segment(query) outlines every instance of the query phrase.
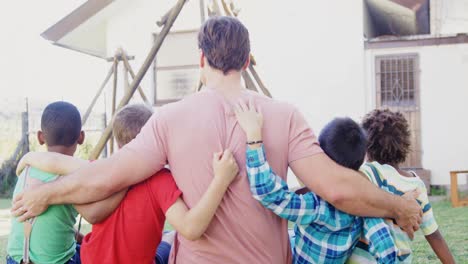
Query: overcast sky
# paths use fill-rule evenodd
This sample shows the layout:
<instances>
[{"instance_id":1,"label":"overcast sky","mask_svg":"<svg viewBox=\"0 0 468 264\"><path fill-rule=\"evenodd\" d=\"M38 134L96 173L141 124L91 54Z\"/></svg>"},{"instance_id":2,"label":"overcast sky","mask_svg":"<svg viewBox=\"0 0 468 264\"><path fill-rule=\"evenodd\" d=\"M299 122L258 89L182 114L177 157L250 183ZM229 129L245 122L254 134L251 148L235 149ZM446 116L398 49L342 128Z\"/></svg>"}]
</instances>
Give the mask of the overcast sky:
<instances>
[{"instance_id":1,"label":"overcast sky","mask_svg":"<svg viewBox=\"0 0 468 264\"><path fill-rule=\"evenodd\" d=\"M42 38L40 34L86 0L56 0L22 1L0 1L0 45L2 54L0 61L0 89L1 93L0 100L21 98L27 96L36 100L50 101L63 99L71 102L82 108L87 106L107 71L107 65L102 59L98 59L55 46Z\"/></svg>"}]
</instances>

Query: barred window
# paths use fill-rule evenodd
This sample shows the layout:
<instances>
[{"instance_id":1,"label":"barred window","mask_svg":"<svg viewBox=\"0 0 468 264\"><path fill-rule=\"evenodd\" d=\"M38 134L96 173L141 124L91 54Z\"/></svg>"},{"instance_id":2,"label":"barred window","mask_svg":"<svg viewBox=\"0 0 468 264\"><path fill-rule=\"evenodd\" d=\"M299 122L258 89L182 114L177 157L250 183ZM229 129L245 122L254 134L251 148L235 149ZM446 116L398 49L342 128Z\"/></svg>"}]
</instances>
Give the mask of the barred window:
<instances>
[{"instance_id":1,"label":"barred window","mask_svg":"<svg viewBox=\"0 0 468 264\"><path fill-rule=\"evenodd\" d=\"M417 74L419 74L417 67L417 55L398 55L394 56L376 57L377 91L381 107L382 106L407 106L409 107L417 105L416 99L417 97Z\"/></svg>"}]
</instances>

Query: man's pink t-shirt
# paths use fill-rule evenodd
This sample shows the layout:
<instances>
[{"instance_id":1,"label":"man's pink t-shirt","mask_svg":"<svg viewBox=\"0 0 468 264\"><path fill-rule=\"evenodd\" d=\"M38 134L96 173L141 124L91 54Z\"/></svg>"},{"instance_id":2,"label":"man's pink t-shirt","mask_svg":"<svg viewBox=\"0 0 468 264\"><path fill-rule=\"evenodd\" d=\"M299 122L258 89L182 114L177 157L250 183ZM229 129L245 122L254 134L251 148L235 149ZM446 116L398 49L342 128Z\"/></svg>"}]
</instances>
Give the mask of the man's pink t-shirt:
<instances>
[{"instance_id":1,"label":"man's pink t-shirt","mask_svg":"<svg viewBox=\"0 0 468 264\"><path fill-rule=\"evenodd\" d=\"M287 229L287 222L263 207L260 203L253 199L249 187L245 166L246 137L236 120L232 105L240 99L246 102L252 97L255 106L260 108L264 116L263 140L271 167L284 179L286 179L288 164L293 161L317 154L322 152L314 134L301 114L291 105L274 100L247 90L243 91L239 99L228 101L217 90L207 89L183 100L163 107L149 120L135 140L128 144L123 150L132 152L135 158L140 159L139 163L149 167L155 172L160 170L168 163L186 204L190 209L198 202L213 178L212 162L214 153L229 149L233 152L241 171L229 187L208 229L200 240L191 242L178 235L171 256L171 263L243 263L259 263L278 264L291 263L291 253Z\"/></svg>"}]
</instances>

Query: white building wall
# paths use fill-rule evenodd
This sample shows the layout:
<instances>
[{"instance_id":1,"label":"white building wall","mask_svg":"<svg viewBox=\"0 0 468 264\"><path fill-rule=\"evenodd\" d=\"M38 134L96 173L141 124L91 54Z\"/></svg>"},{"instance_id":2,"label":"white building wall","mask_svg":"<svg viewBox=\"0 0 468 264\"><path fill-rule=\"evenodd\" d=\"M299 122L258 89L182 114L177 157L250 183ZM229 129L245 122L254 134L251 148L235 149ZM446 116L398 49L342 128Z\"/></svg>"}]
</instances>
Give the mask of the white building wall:
<instances>
[{"instance_id":1,"label":"white building wall","mask_svg":"<svg viewBox=\"0 0 468 264\"><path fill-rule=\"evenodd\" d=\"M468 33L468 0L431 0L430 3L431 31L431 35L448 35L462 33Z\"/></svg>"},{"instance_id":2,"label":"white building wall","mask_svg":"<svg viewBox=\"0 0 468 264\"><path fill-rule=\"evenodd\" d=\"M365 80L368 87L368 102L366 111L372 110L375 106L375 56L381 55L415 53L419 54L420 70L421 112L422 159L423 167L432 171L431 185L446 185L450 183L449 170L466 170L468 166L468 141L466 137L468 126L466 119L468 115L468 44L459 44L457 45L431 46L393 49L378 49L366 51L366 64L369 70ZM460 183L466 183L464 179Z\"/></svg>"},{"instance_id":3,"label":"white building wall","mask_svg":"<svg viewBox=\"0 0 468 264\"><path fill-rule=\"evenodd\" d=\"M247 26L251 35L252 52L258 63L258 71L275 98L293 103L300 108L317 133L326 123L336 116L350 116L356 118L362 117L364 110L364 66L363 59L364 55L363 40L363 12L362 1L355 0L351 1L312 1L302 0L285 3L284 1L258 1L236 0L237 6L241 8L240 18Z\"/></svg>"}]
</instances>

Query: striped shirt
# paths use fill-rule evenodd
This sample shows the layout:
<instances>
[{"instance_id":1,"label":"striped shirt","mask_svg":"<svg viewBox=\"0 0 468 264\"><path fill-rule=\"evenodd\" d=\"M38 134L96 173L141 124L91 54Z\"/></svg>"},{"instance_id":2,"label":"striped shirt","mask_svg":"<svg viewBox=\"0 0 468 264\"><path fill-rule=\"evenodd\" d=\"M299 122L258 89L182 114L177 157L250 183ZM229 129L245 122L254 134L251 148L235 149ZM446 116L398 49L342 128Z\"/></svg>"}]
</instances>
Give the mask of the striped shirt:
<instances>
[{"instance_id":1,"label":"striped shirt","mask_svg":"<svg viewBox=\"0 0 468 264\"><path fill-rule=\"evenodd\" d=\"M369 250L380 263L396 263L397 249L387 226L381 218L365 218L353 216L340 211L312 192L302 195L289 191L287 183L274 173L266 160L263 146L255 150L247 149L246 166L251 190L254 198L262 203L262 205L269 209L279 216L295 223L295 232L294 263L344 263L351 254L360 237L363 236L369 240Z\"/></svg>"},{"instance_id":2,"label":"striped shirt","mask_svg":"<svg viewBox=\"0 0 468 264\"><path fill-rule=\"evenodd\" d=\"M391 193L398 195L402 195L406 192L416 189L421 193L417 200L421 206L423 213L422 221L420 228L425 236L430 235L438 229L428 197L425 185L421 179L413 172L411 173L416 177L407 177L400 175L396 169L388 165L382 165L376 162L366 164L361 167L361 171L368 177L370 181ZM411 263L412 259L411 240L406 233L399 228L392 220L387 219L386 221L396 244L399 250L398 255L399 263ZM367 249L367 243L366 239L361 239L348 262L346 263L375 263L374 259Z\"/></svg>"}]
</instances>

